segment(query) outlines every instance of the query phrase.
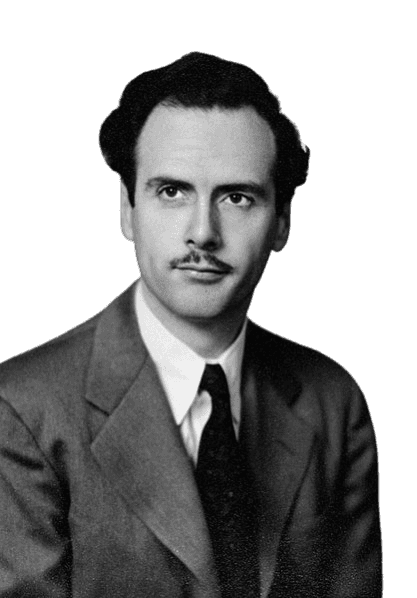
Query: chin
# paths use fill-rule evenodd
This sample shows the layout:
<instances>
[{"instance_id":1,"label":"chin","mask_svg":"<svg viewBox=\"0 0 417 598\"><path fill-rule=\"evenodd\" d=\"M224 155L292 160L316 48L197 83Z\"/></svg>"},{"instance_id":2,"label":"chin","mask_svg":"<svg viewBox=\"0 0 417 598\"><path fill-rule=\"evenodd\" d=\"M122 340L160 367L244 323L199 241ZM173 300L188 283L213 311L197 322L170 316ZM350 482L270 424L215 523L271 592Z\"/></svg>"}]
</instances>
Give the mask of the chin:
<instances>
[{"instance_id":1,"label":"chin","mask_svg":"<svg viewBox=\"0 0 417 598\"><path fill-rule=\"evenodd\" d=\"M196 305L190 304L183 304L177 308L175 312L177 316L181 319L187 320L202 321L207 321L218 318L223 314L225 310L220 307L209 304L204 304Z\"/></svg>"},{"instance_id":2,"label":"chin","mask_svg":"<svg viewBox=\"0 0 417 598\"><path fill-rule=\"evenodd\" d=\"M198 322L210 321L224 316L228 310L228 306L227 302L200 298L181 297L176 302L170 302L170 305L166 305L170 312L176 315L176 318Z\"/></svg>"},{"instance_id":3,"label":"chin","mask_svg":"<svg viewBox=\"0 0 417 598\"><path fill-rule=\"evenodd\" d=\"M153 292L152 294L156 302L155 308L159 304L160 308L162 307L161 317L176 318L174 319L204 324L221 320L229 315L233 318L237 312L241 312L243 308L242 304L246 302L241 297L236 297L237 288L225 288L221 289L213 285L205 288L199 287L178 288L174 284L168 289L159 288L157 293Z\"/></svg>"}]
</instances>

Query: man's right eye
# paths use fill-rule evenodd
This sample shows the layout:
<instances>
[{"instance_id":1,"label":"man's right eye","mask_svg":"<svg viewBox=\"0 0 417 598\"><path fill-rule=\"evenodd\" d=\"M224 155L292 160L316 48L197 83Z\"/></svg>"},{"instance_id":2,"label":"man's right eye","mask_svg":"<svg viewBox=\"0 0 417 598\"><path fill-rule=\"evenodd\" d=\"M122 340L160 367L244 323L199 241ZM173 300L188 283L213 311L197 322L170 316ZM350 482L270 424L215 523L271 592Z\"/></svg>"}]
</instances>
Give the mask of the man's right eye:
<instances>
[{"instance_id":1,"label":"man's right eye","mask_svg":"<svg viewBox=\"0 0 417 598\"><path fill-rule=\"evenodd\" d=\"M164 199L178 199L180 196L181 191L180 191L178 187L171 185L162 188L158 193L158 195Z\"/></svg>"}]
</instances>

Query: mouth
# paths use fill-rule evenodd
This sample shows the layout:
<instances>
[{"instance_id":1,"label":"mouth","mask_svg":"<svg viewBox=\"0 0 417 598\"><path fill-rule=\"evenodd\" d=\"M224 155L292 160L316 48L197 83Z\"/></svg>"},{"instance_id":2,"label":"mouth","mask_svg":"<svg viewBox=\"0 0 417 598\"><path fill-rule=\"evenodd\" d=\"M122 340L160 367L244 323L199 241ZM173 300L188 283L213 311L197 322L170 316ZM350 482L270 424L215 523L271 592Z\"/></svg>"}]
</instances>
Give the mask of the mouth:
<instances>
[{"instance_id":1,"label":"mouth","mask_svg":"<svg viewBox=\"0 0 417 598\"><path fill-rule=\"evenodd\" d=\"M177 266L178 269L183 270L191 271L199 273L207 273L224 274L229 272L229 270L225 268L218 268L213 266L207 265L206 266L187 264L183 264L185 265Z\"/></svg>"},{"instance_id":2,"label":"mouth","mask_svg":"<svg viewBox=\"0 0 417 598\"><path fill-rule=\"evenodd\" d=\"M189 254L181 258L176 258L170 261L171 268L178 269L191 274L199 275L215 275L219 276L227 274L233 271L233 267L212 254L208 253L200 253L193 249L192 249Z\"/></svg>"},{"instance_id":3,"label":"mouth","mask_svg":"<svg viewBox=\"0 0 417 598\"><path fill-rule=\"evenodd\" d=\"M209 265L182 264L184 265L178 265L177 269L183 272L188 277L195 280L212 281L218 280L229 273L231 270L224 268L219 268Z\"/></svg>"}]
</instances>

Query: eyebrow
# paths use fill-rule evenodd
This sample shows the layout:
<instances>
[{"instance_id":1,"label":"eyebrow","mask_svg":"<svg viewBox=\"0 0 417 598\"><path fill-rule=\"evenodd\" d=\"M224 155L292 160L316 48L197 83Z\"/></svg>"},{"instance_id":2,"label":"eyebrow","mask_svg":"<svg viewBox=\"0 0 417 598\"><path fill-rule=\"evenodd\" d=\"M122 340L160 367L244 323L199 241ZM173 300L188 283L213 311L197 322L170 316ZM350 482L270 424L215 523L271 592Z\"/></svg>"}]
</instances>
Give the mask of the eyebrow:
<instances>
[{"instance_id":1,"label":"eyebrow","mask_svg":"<svg viewBox=\"0 0 417 598\"><path fill-rule=\"evenodd\" d=\"M213 191L212 196L216 197L220 195L228 193L239 192L256 195L262 199L267 198L267 187L252 181L237 181L231 183L223 184L216 186ZM192 191L196 189L191 183L175 178L163 176L159 176L148 179L145 185L146 190L164 185L171 185L186 191Z\"/></svg>"}]
</instances>

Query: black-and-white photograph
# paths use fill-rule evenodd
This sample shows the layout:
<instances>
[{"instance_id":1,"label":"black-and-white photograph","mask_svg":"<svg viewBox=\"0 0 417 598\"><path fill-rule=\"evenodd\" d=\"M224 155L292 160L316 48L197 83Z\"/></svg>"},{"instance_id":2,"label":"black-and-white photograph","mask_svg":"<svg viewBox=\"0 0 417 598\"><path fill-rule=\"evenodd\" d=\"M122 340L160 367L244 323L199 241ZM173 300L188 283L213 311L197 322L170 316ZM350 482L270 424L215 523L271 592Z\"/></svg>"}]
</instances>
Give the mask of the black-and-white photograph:
<instances>
[{"instance_id":1,"label":"black-and-white photograph","mask_svg":"<svg viewBox=\"0 0 417 598\"><path fill-rule=\"evenodd\" d=\"M0 215L2 282L0 311L0 598L395 598L413 595L414 518L415 308L415 137L417 130L412 3L261 2L250 6L235 2L153 4L38 1L11 4L0 9L2 61Z\"/></svg>"}]
</instances>

